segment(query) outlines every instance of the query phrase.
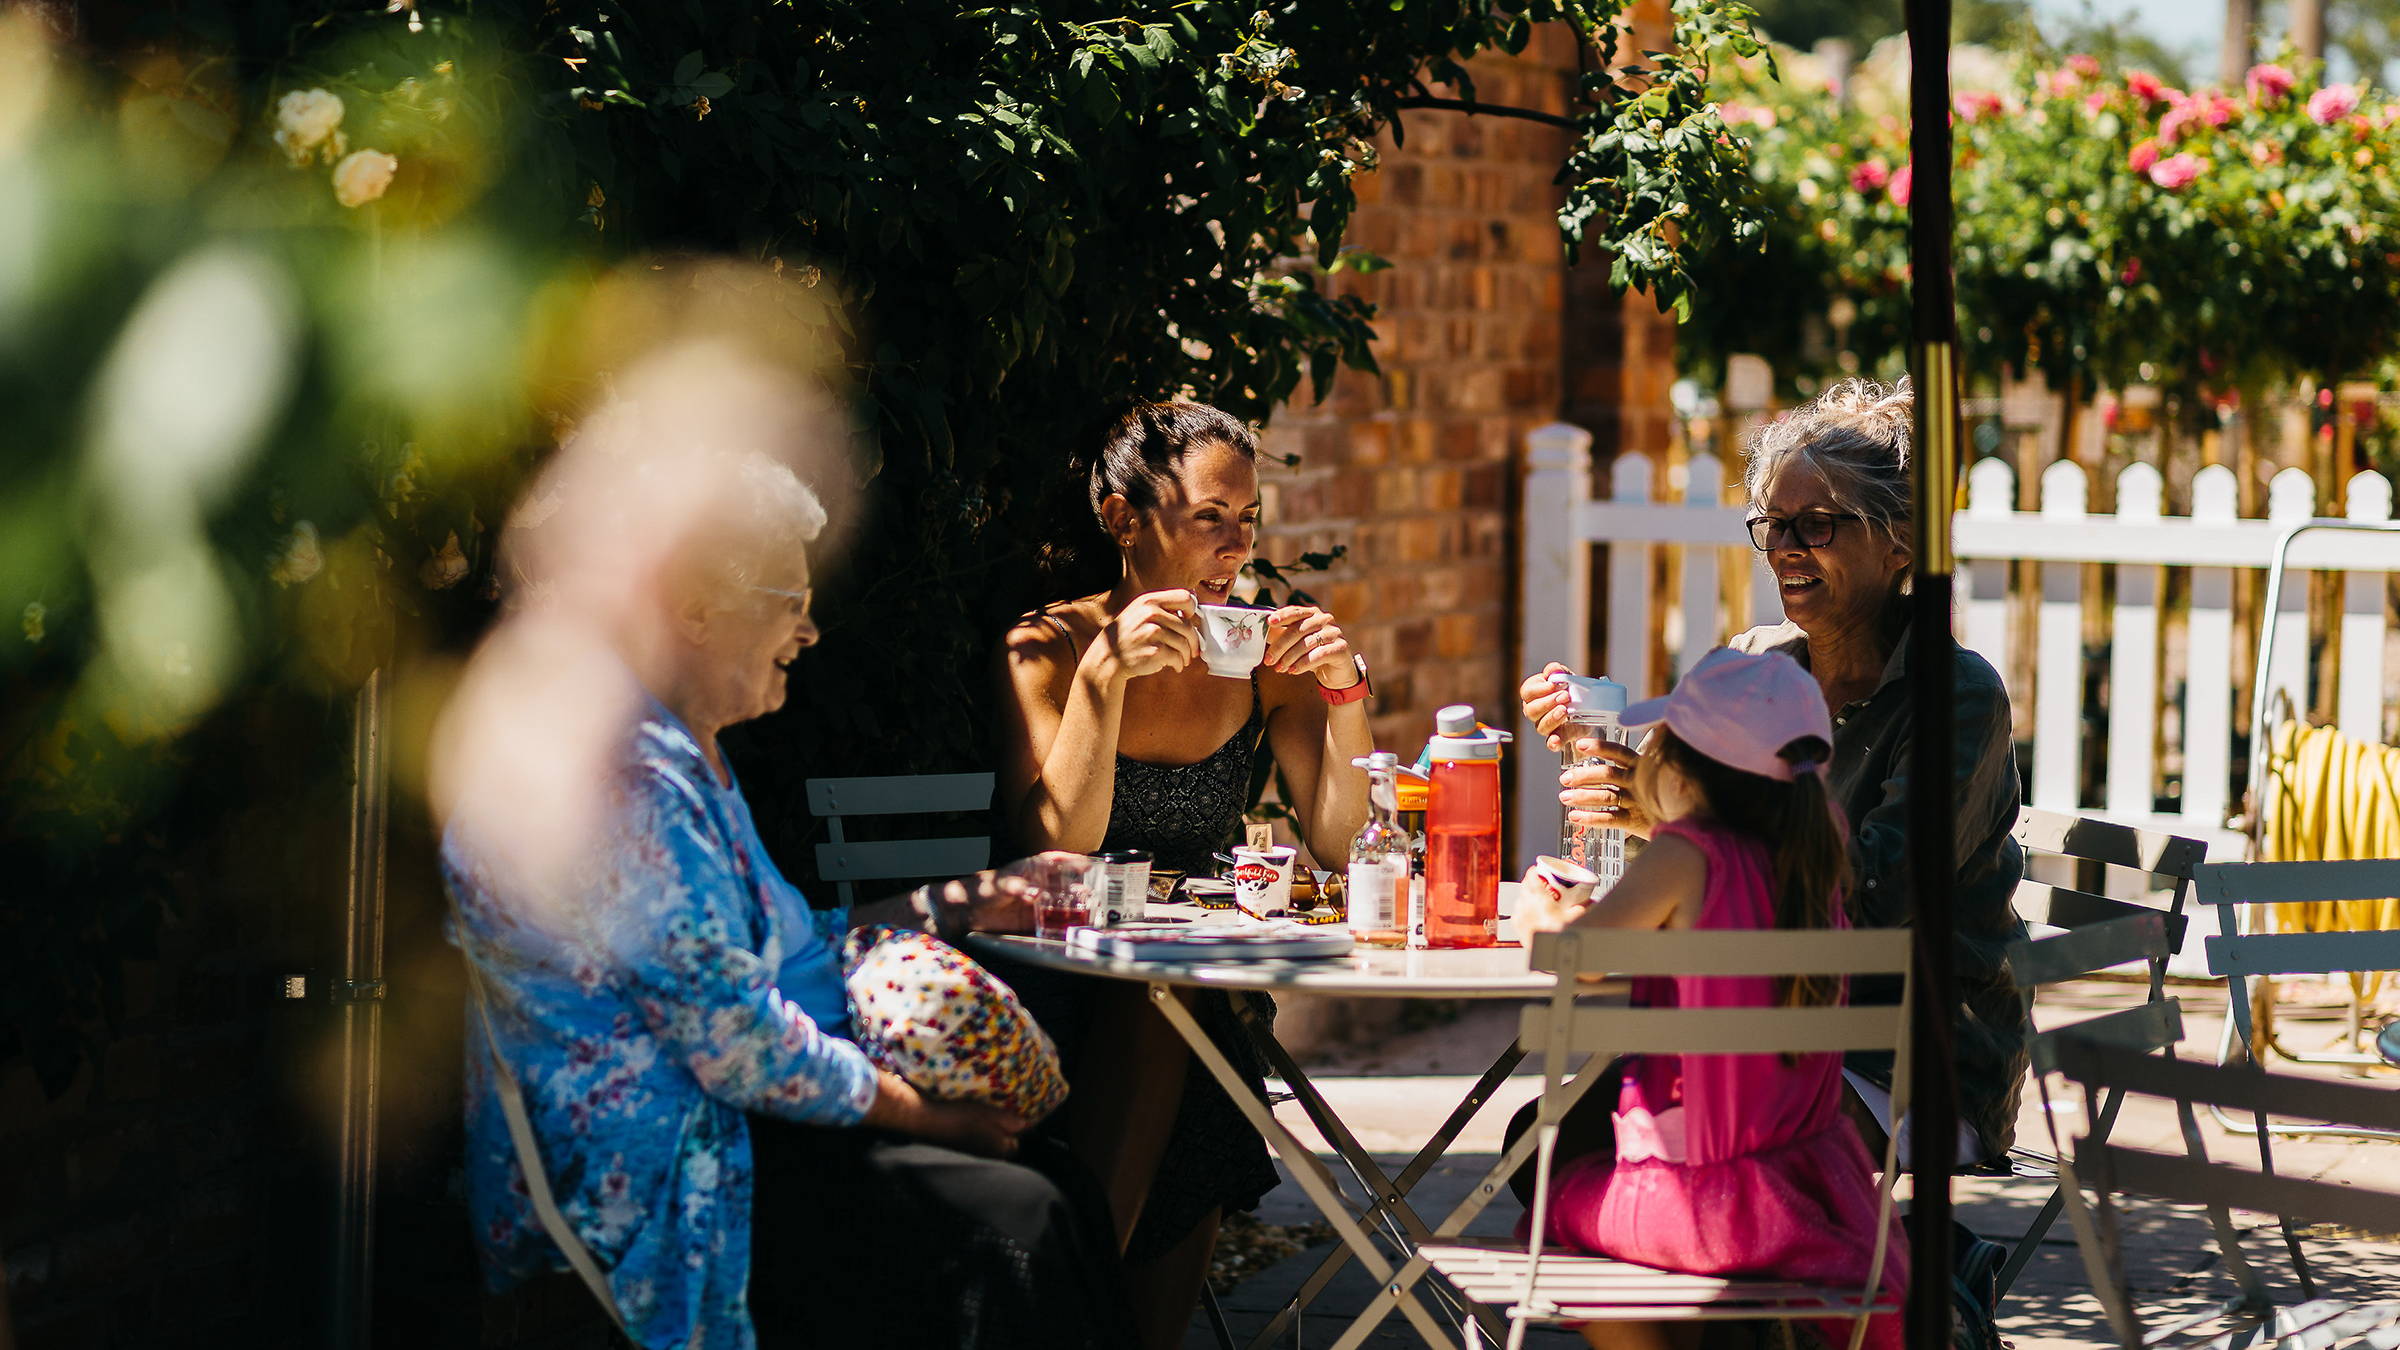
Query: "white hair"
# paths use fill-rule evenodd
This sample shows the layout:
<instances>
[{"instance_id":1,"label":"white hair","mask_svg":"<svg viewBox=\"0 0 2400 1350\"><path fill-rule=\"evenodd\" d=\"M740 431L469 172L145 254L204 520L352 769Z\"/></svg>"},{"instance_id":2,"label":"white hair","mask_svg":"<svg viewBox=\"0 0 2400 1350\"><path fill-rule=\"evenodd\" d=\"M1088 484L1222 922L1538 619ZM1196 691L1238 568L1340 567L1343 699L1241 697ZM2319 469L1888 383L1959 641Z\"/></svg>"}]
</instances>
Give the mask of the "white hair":
<instances>
[{"instance_id":1,"label":"white hair","mask_svg":"<svg viewBox=\"0 0 2400 1350\"><path fill-rule=\"evenodd\" d=\"M1745 470L1745 488L1753 506L1762 502L1776 480L1794 464L1804 464L1818 472L1835 504L1904 544L1911 539L1913 507L1913 393L1906 377L1890 387L1862 379L1849 379L1833 385L1812 402L1763 426L1751 440Z\"/></svg>"}]
</instances>

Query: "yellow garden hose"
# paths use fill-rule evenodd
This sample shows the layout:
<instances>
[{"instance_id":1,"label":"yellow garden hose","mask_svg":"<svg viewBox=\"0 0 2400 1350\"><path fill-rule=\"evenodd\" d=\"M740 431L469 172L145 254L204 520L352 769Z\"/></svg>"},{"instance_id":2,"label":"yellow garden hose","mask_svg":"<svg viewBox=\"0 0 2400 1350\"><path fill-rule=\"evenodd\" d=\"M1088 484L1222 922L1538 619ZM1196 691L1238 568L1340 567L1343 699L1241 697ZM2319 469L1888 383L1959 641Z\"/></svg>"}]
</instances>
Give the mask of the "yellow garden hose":
<instances>
[{"instance_id":1,"label":"yellow garden hose","mask_svg":"<svg viewBox=\"0 0 2400 1350\"><path fill-rule=\"evenodd\" d=\"M2259 862L2400 859L2400 748L2354 740L2333 727L2309 727L2285 719L2271 733L2260 792ZM2329 932L2400 928L2400 897L2387 899L2278 904L2253 908L2253 916L2275 932ZM2349 974L2354 1013L2381 990L2388 972Z\"/></svg>"}]
</instances>

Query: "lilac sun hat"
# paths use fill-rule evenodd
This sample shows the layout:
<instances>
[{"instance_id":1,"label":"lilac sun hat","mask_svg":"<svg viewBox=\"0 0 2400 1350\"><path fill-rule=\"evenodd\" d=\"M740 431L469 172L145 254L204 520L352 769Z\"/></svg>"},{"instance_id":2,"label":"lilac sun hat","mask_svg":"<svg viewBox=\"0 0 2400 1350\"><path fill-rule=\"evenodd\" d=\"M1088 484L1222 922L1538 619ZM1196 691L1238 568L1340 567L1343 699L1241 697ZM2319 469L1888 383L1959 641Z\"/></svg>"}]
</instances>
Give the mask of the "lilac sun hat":
<instances>
[{"instance_id":1,"label":"lilac sun hat","mask_svg":"<svg viewBox=\"0 0 2400 1350\"><path fill-rule=\"evenodd\" d=\"M1620 724L1628 729L1663 723L1691 748L1730 767L1780 781L1792 781L1800 769L1817 767L1785 760L1780 752L1797 739L1813 737L1831 745L1833 728L1821 689L1811 675L1792 658L1776 652L1749 654L1722 648L1709 652L1678 683L1669 695L1628 706L1620 716Z\"/></svg>"}]
</instances>

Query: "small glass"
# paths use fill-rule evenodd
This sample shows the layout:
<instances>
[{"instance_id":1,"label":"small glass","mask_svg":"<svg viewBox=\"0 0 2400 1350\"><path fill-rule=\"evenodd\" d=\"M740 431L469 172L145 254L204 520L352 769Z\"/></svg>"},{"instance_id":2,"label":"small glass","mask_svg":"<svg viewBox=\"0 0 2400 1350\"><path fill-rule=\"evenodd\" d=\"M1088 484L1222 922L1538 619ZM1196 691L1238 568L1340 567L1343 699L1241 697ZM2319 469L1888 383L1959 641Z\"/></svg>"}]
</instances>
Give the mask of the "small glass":
<instances>
[{"instance_id":1,"label":"small glass","mask_svg":"<svg viewBox=\"0 0 2400 1350\"><path fill-rule=\"evenodd\" d=\"M1023 874L1031 892L1035 910L1035 937L1065 941L1072 929L1091 924L1091 905L1097 861L1080 855L1038 857L1027 861Z\"/></svg>"}]
</instances>

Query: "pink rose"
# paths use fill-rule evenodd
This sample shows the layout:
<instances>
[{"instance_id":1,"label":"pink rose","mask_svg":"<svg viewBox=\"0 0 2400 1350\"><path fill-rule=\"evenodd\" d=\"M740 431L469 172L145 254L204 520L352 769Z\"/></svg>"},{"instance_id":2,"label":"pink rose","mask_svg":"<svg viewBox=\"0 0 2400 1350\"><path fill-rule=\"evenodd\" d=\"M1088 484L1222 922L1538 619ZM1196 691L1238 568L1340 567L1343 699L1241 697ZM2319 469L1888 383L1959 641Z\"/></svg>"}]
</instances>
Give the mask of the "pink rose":
<instances>
[{"instance_id":1,"label":"pink rose","mask_svg":"<svg viewBox=\"0 0 2400 1350\"><path fill-rule=\"evenodd\" d=\"M2212 91L2205 96L2204 118L2213 127L2221 127L2229 123L2238 110L2238 106L2232 99Z\"/></svg>"},{"instance_id":2,"label":"pink rose","mask_svg":"<svg viewBox=\"0 0 2400 1350\"><path fill-rule=\"evenodd\" d=\"M1863 194L1880 190L1887 186L1890 179L1890 170L1884 162L1878 159L1871 159L1855 165L1850 174L1850 183L1855 190Z\"/></svg>"},{"instance_id":3,"label":"pink rose","mask_svg":"<svg viewBox=\"0 0 2400 1350\"><path fill-rule=\"evenodd\" d=\"M1906 164L1892 174L1889 185L1890 198L1896 205L1905 208L1909 205L1913 186L1913 164Z\"/></svg>"},{"instance_id":4,"label":"pink rose","mask_svg":"<svg viewBox=\"0 0 2400 1350\"><path fill-rule=\"evenodd\" d=\"M2145 139L2133 147L2129 154L2127 164L2130 171L2137 173L2145 172L2162 157L2157 139Z\"/></svg>"},{"instance_id":5,"label":"pink rose","mask_svg":"<svg viewBox=\"0 0 2400 1350\"><path fill-rule=\"evenodd\" d=\"M2158 161L2149 167L2148 174L2152 182L2161 188L2173 191L2187 186L2197 178L2202 171L2203 163L2196 155L2183 153Z\"/></svg>"},{"instance_id":6,"label":"pink rose","mask_svg":"<svg viewBox=\"0 0 2400 1350\"><path fill-rule=\"evenodd\" d=\"M2039 81L2040 91L2047 97L2062 97L2072 94L2081 82L2072 70L2060 70L2045 74Z\"/></svg>"},{"instance_id":7,"label":"pink rose","mask_svg":"<svg viewBox=\"0 0 2400 1350\"><path fill-rule=\"evenodd\" d=\"M1959 119L1971 122L1999 113L2003 106L2003 100L1996 94L1985 92L1969 92L1957 96L1953 101Z\"/></svg>"},{"instance_id":8,"label":"pink rose","mask_svg":"<svg viewBox=\"0 0 2400 1350\"><path fill-rule=\"evenodd\" d=\"M2182 137L2186 128L2201 118L2200 110L2188 102L2170 109L2160 120L2158 131L2159 140L2171 146Z\"/></svg>"},{"instance_id":9,"label":"pink rose","mask_svg":"<svg viewBox=\"0 0 2400 1350\"><path fill-rule=\"evenodd\" d=\"M2294 73L2279 64L2259 64L2251 67L2245 77L2245 85L2254 104L2263 105L2279 101L2290 92L2296 82Z\"/></svg>"},{"instance_id":10,"label":"pink rose","mask_svg":"<svg viewBox=\"0 0 2400 1350\"><path fill-rule=\"evenodd\" d=\"M2101 65L2097 57L2087 54L2079 54L2068 58L2067 69L2084 78L2095 78L2101 73Z\"/></svg>"},{"instance_id":11,"label":"pink rose","mask_svg":"<svg viewBox=\"0 0 2400 1350\"><path fill-rule=\"evenodd\" d=\"M2150 72L2138 69L2127 72L2125 79L2125 87L2134 97L2145 102L2163 101L2168 89L2159 78Z\"/></svg>"},{"instance_id":12,"label":"pink rose","mask_svg":"<svg viewBox=\"0 0 2400 1350\"><path fill-rule=\"evenodd\" d=\"M2140 258L2136 256L2128 259L2120 274L2121 284L2128 286L2137 284L2142 274L2142 263Z\"/></svg>"},{"instance_id":13,"label":"pink rose","mask_svg":"<svg viewBox=\"0 0 2400 1350\"><path fill-rule=\"evenodd\" d=\"M2311 120L2321 125L2329 125L2347 116L2355 110L2359 101L2359 91L2356 85L2331 85L2320 89L2309 98L2306 111Z\"/></svg>"},{"instance_id":14,"label":"pink rose","mask_svg":"<svg viewBox=\"0 0 2400 1350\"><path fill-rule=\"evenodd\" d=\"M2084 104L2088 112L2096 115L2104 109L2107 103L2107 94L2102 91L2094 91L2086 96Z\"/></svg>"}]
</instances>

